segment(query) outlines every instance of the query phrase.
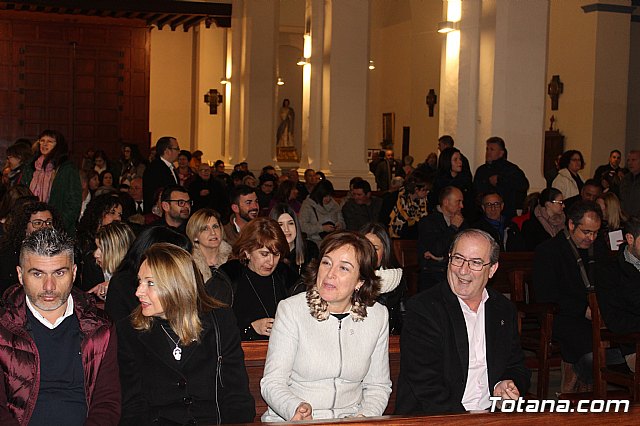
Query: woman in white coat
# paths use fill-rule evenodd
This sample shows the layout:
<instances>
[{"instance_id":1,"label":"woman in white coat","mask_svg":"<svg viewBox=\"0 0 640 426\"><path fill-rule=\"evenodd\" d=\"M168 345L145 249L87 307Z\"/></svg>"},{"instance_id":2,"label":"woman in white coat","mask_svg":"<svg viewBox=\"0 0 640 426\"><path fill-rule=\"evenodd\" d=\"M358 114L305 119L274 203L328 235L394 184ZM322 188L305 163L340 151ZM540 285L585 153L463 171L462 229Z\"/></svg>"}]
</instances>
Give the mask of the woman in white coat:
<instances>
[{"instance_id":1,"label":"woman in white coat","mask_svg":"<svg viewBox=\"0 0 640 426\"><path fill-rule=\"evenodd\" d=\"M582 153L576 150L569 150L563 153L559 161L559 171L551 186L561 191L564 198L564 200L579 194L584 184L583 181L578 172L584 168L585 162Z\"/></svg>"},{"instance_id":2,"label":"woman in white coat","mask_svg":"<svg viewBox=\"0 0 640 426\"><path fill-rule=\"evenodd\" d=\"M382 415L387 405L391 389L388 355L389 326L387 309L374 301L380 289L380 279L375 275L376 255L372 244L360 234L340 230L326 237L321 246L319 260L309 265L305 279L307 291L287 299L279 304L271 334L263 378L261 382L261 394L269 406L261 421L288 421Z\"/></svg>"}]
</instances>

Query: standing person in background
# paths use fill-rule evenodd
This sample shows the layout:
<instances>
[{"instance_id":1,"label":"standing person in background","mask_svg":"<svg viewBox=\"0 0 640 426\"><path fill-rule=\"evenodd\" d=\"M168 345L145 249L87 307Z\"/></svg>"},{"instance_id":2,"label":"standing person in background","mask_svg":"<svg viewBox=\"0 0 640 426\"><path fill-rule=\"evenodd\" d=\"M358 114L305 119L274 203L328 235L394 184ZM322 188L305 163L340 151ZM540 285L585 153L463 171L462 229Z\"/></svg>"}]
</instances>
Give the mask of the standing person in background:
<instances>
[{"instance_id":1,"label":"standing person in background","mask_svg":"<svg viewBox=\"0 0 640 426\"><path fill-rule=\"evenodd\" d=\"M629 171L623 179L620 185L620 197L623 209L629 216L636 216L640 215L640 150L633 150L628 153L627 158L627 167Z\"/></svg>"},{"instance_id":2,"label":"standing person in background","mask_svg":"<svg viewBox=\"0 0 640 426\"><path fill-rule=\"evenodd\" d=\"M191 153L186 150L180 150L178 157L178 166L177 170L179 182L180 185L187 189L195 177L196 176L190 166L191 157Z\"/></svg>"},{"instance_id":3,"label":"standing person in background","mask_svg":"<svg viewBox=\"0 0 640 426\"><path fill-rule=\"evenodd\" d=\"M621 151L615 149L610 152L609 160L607 164L599 166L594 173L593 179L597 180L602 186L618 194L619 194L619 185L621 180L627 172L624 168L620 166L622 158Z\"/></svg>"},{"instance_id":4,"label":"standing person in background","mask_svg":"<svg viewBox=\"0 0 640 426\"><path fill-rule=\"evenodd\" d=\"M14 186L22 183L23 169L33 156L30 144L17 142L8 147L6 152L7 160L10 170L8 177L9 179L9 186Z\"/></svg>"},{"instance_id":5,"label":"standing person in background","mask_svg":"<svg viewBox=\"0 0 640 426\"><path fill-rule=\"evenodd\" d=\"M438 202L441 190L448 186L455 186L463 192L464 204L463 215L468 221L472 221L477 215L474 200L474 192L472 182L472 176L464 171L463 167L462 155L458 149L454 148L445 148L440 154L438 165L438 170L434 184L433 190L430 192L428 197L430 209L434 210Z\"/></svg>"},{"instance_id":6,"label":"standing person in background","mask_svg":"<svg viewBox=\"0 0 640 426\"><path fill-rule=\"evenodd\" d=\"M49 203L58 211L62 218L64 229L71 235L75 235L75 226L80 214L82 199L82 188L78 171L69 158L68 146L64 137L61 133L55 130L45 130L38 136L39 150L32 162L25 167L23 173L23 183L30 187L31 191L43 202Z\"/></svg>"},{"instance_id":7,"label":"standing person in background","mask_svg":"<svg viewBox=\"0 0 640 426\"><path fill-rule=\"evenodd\" d=\"M564 152L559 161L559 169L558 173L551 186L561 191L565 199L578 195L582 189L584 183L578 172L583 169L585 165L585 161L581 152L576 150L569 150Z\"/></svg>"},{"instance_id":8,"label":"standing person in background","mask_svg":"<svg viewBox=\"0 0 640 426\"><path fill-rule=\"evenodd\" d=\"M391 181L395 176L400 176L405 177L405 173L400 162L394 159L394 152L391 150L386 150L384 160L377 165L375 175L376 183L379 191L388 191L390 187Z\"/></svg>"},{"instance_id":9,"label":"standing person in background","mask_svg":"<svg viewBox=\"0 0 640 426\"><path fill-rule=\"evenodd\" d=\"M142 178L145 169L145 165L141 160L137 145L133 144L123 144L119 161L120 175L119 183L123 183L131 185L131 182L136 178Z\"/></svg>"},{"instance_id":10,"label":"standing person in background","mask_svg":"<svg viewBox=\"0 0 640 426\"><path fill-rule=\"evenodd\" d=\"M227 217L230 209L227 190L222 182L211 176L211 169L209 165L205 163L201 163L198 167L197 174L189 187L189 194L193 202L192 213L204 208L214 208L222 217Z\"/></svg>"},{"instance_id":11,"label":"standing person in background","mask_svg":"<svg viewBox=\"0 0 640 426\"><path fill-rule=\"evenodd\" d=\"M504 140L500 137L494 136L486 140L486 163L480 166L476 171L473 183L476 194L482 194L492 192L496 192L502 197L504 204L504 209L503 214L509 220L516 215L516 209L520 209L529 188L529 183L523 171L515 164L507 160L507 152Z\"/></svg>"},{"instance_id":12,"label":"standing person in background","mask_svg":"<svg viewBox=\"0 0 640 426\"><path fill-rule=\"evenodd\" d=\"M156 144L156 156L146 169L143 178L143 185L145 214L150 213L157 200L153 198L159 188L164 188L170 185L178 184L179 182L173 163L177 158L180 151L177 139L170 137L161 137Z\"/></svg>"}]
</instances>

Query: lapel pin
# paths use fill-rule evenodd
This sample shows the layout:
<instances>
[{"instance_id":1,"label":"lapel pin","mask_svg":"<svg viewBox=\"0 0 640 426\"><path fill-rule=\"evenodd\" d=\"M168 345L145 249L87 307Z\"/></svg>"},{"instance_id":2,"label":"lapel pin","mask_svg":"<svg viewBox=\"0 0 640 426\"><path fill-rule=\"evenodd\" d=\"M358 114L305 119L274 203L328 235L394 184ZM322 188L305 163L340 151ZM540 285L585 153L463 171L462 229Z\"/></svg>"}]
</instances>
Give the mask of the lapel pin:
<instances>
[{"instance_id":1,"label":"lapel pin","mask_svg":"<svg viewBox=\"0 0 640 426\"><path fill-rule=\"evenodd\" d=\"M504 322L505 324L504 320L501 320L501 326L504 326Z\"/></svg>"}]
</instances>

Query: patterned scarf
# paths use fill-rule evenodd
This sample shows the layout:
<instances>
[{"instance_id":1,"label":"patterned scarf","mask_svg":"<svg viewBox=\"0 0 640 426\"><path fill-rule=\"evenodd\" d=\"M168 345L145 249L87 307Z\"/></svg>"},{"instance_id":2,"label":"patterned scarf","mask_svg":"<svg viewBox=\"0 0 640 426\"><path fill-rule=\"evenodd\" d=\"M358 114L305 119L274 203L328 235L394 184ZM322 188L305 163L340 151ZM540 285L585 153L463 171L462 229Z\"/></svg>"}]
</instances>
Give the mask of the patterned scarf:
<instances>
[{"instance_id":1,"label":"patterned scarf","mask_svg":"<svg viewBox=\"0 0 640 426\"><path fill-rule=\"evenodd\" d=\"M35 161L35 170L30 185L30 189L34 195L38 197L40 201L45 203L49 201L52 183L55 176L54 167L50 161L43 170L43 163L46 156L42 155Z\"/></svg>"},{"instance_id":2,"label":"patterned scarf","mask_svg":"<svg viewBox=\"0 0 640 426\"><path fill-rule=\"evenodd\" d=\"M563 213L556 215L550 216L546 208L539 205L535 207L534 212L535 216L539 221L545 230L553 237L564 228L565 222L565 214Z\"/></svg>"}]
</instances>

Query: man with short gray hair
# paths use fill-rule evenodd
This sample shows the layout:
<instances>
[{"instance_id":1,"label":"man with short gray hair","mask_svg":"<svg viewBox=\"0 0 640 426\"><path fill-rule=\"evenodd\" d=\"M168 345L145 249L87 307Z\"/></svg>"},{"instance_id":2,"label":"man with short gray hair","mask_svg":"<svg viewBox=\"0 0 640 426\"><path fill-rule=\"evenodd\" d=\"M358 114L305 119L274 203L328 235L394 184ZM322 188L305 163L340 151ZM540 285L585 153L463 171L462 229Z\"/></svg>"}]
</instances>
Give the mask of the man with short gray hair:
<instances>
[{"instance_id":1,"label":"man with short gray hair","mask_svg":"<svg viewBox=\"0 0 640 426\"><path fill-rule=\"evenodd\" d=\"M484 410L493 405L490 396L516 400L527 392L530 382L530 372L524 367L524 358L519 338L515 306L498 291L485 287L498 268L499 246L488 233L475 229L467 229L456 236L449 250L446 279L435 286L409 299L401 337L401 362L396 407L396 414L440 413Z\"/></svg>"},{"instance_id":2,"label":"man with short gray hair","mask_svg":"<svg viewBox=\"0 0 640 426\"><path fill-rule=\"evenodd\" d=\"M117 358L117 341L114 329L102 310L97 309L90 296L72 287L77 269L74 260L74 241L61 231L50 228L43 228L30 234L23 242L17 272L20 283L8 289L4 295L5 302L0 308L0 365L5 373L0 391L0 417L0 424L59 425L117 425L120 417L120 388Z\"/></svg>"}]
</instances>

